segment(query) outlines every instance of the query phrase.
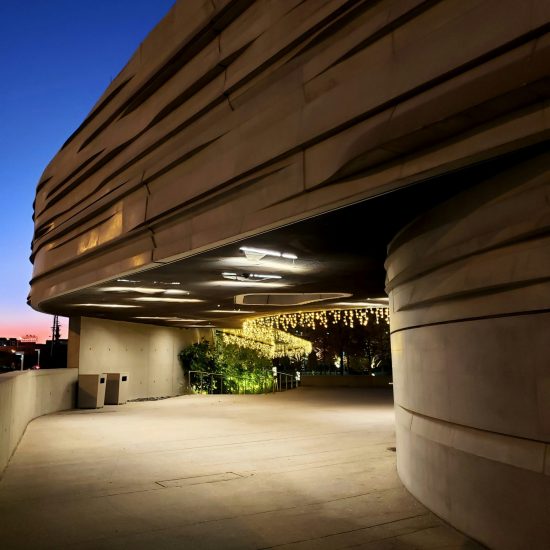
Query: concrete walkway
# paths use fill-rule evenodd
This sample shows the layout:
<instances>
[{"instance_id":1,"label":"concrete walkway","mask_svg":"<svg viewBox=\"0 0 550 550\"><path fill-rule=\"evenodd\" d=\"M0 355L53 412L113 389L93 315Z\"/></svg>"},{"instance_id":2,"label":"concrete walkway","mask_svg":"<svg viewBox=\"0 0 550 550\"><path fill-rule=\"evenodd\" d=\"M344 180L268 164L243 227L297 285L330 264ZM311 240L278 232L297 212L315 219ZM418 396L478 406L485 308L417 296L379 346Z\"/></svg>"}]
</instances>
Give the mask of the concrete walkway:
<instances>
[{"instance_id":1,"label":"concrete walkway","mask_svg":"<svg viewBox=\"0 0 550 550\"><path fill-rule=\"evenodd\" d=\"M406 492L396 476L391 395L385 390L303 388L280 394L252 396L185 396L161 401L134 403L92 411L72 411L44 416L32 422L0 482L0 546L3 550L52 548L107 549L245 549L290 548L294 550L354 548L387 549L481 548L438 520Z\"/></svg>"}]
</instances>

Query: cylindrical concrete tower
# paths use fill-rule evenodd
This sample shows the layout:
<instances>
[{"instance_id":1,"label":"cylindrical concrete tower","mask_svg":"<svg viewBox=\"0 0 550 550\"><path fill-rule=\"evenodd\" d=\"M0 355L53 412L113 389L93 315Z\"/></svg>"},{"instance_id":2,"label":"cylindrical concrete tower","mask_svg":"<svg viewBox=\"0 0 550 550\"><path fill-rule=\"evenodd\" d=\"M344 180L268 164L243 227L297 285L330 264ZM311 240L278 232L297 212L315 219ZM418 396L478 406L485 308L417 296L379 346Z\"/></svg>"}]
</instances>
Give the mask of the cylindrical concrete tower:
<instances>
[{"instance_id":1,"label":"cylindrical concrete tower","mask_svg":"<svg viewBox=\"0 0 550 550\"><path fill-rule=\"evenodd\" d=\"M399 476L409 490L435 513L492 548L550 548L550 157L546 155L514 168L459 195L417 219L397 235L390 245L387 263L387 287L390 297Z\"/></svg>"}]
</instances>

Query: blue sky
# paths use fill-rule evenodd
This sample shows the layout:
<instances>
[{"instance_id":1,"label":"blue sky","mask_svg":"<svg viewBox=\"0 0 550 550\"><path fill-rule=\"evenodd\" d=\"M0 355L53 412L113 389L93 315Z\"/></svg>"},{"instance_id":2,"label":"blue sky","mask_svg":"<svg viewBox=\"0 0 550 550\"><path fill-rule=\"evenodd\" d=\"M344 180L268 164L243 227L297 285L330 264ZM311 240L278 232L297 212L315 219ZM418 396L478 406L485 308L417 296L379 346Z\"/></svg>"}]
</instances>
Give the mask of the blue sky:
<instances>
[{"instance_id":1,"label":"blue sky","mask_svg":"<svg viewBox=\"0 0 550 550\"><path fill-rule=\"evenodd\" d=\"M0 221L2 252L0 259L0 336L21 336L27 333L36 333L41 341L48 336L51 317L34 312L26 304L32 267L29 261L30 245L33 230L32 205L36 185L44 168L66 139L85 117L101 94L124 65L148 33L169 10L175 0L28 0L21 2L14 0L0 0L0 188L3 206Z\"/></svg>"}]
</instances>

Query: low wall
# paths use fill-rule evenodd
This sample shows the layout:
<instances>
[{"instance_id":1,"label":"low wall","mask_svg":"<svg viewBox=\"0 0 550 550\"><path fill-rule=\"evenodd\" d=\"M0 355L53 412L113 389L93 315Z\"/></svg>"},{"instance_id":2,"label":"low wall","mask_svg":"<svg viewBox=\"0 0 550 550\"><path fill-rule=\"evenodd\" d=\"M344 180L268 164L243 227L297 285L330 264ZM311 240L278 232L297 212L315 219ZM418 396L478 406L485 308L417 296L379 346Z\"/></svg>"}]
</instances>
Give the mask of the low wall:
<instances>
[{"instance_id":1,"label":"low wall","mask_svg":"<svg viewBox=\"0 0 550 550\"><path fill-rule=\"evenodd\" d=\"M345 376L333 375L303 375L301 379L300 385L306 387L386 387L390 387L391 377L379 376L349 375Z\"/></svg>"},{"instance_id":2,"label":"low wall","mask_svg":"<svg viewBox=\"0 0 550 550\"><path fill-rule=\"evenodd\" d=\"M77 369L50 369L39 371L29 371L0 374L0 473L4 470L12 454L25 431L27 424L36 417L61 410L69 409L75 407L76 391L76 385L78 374Z\"/></svg>"}]
</instances>

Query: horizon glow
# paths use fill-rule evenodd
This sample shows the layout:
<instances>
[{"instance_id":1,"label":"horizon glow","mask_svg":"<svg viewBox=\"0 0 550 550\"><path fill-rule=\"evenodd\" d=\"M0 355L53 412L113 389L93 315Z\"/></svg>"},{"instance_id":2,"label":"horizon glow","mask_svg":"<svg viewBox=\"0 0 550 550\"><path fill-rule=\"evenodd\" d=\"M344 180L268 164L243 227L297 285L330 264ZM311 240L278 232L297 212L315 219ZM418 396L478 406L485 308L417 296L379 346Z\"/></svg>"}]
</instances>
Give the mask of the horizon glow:
<instances>
[{"instance_id":1,"label":"horizon glow","mask_svg":"<svg viewBox=\"0 0 550 550\"><path fill-rule=\"evenodd\" d=\"M41 343L51 336L52 316L33 311L26 303L33 269L29 261L29 250L33 233L32 208L36 186L44 169L68 137L81 123L116 74L122 69L141 42L172 6L174 0L82 0L78 2L51 0L47 2L3 2L0 9L0 52L4 85L0 107L0 148L2 155L0 166L0 185L7 203L0 220L0 230L4 240L2 267L0 271L0 336L20 338L27 334L35 334ZM67 337L68 319L60 318L62 337Z\"/></svg>"}]
</instances>

